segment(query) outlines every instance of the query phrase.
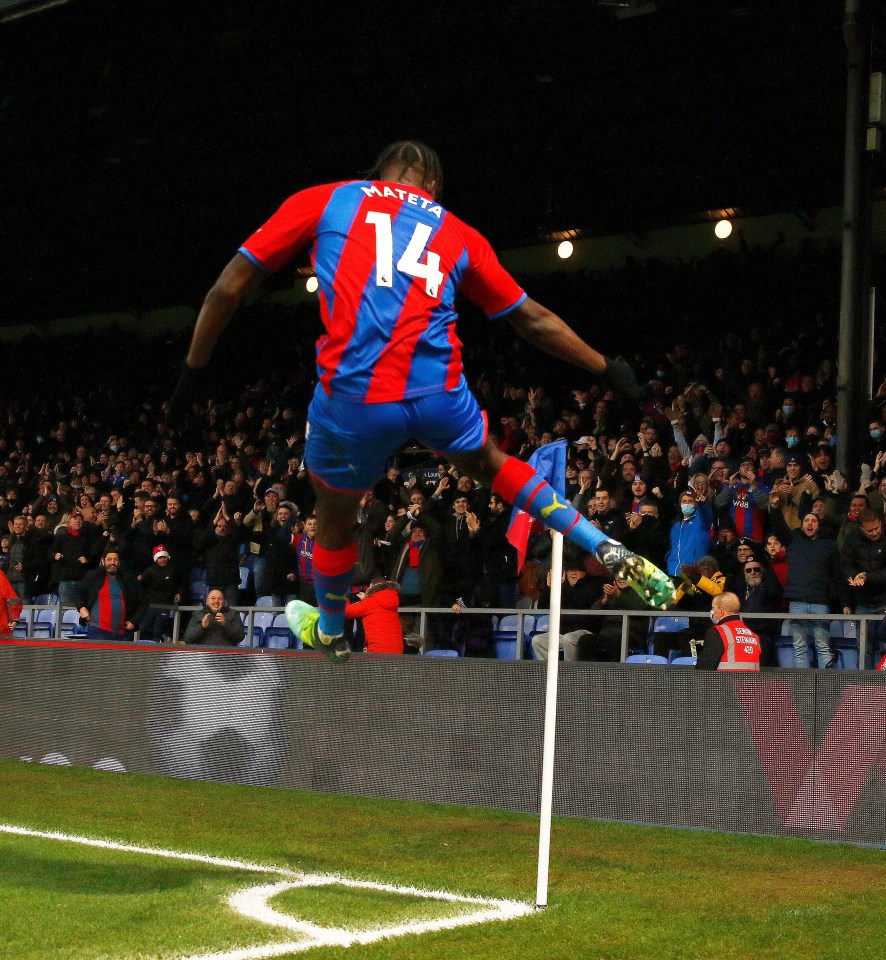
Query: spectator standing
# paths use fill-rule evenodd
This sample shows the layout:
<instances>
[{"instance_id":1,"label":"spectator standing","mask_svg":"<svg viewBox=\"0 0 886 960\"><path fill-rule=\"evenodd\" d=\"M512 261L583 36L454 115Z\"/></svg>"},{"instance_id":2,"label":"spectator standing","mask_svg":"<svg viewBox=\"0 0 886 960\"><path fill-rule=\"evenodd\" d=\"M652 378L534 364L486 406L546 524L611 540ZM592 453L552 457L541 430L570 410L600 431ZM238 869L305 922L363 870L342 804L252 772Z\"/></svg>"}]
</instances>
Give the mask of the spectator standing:
<instances>
[{"instance_id":1,"label":"spectator standing","mask_svg":"<svg viewBox=\"0 0 886 960\"><path fill-rule=\"evenodd\" d=\"M78 605L80 583L101 548L101 542L92 533L91 525L85 525L80 512L73 512L68 521L67 528L56 533L53 545L52 583L57 584L60 603L67 606Z\"/></svg>"},{"instance_id":2,"label":"spectator standing","mask_svg":"<svg viewBox=\"0 0 886 960\"><path fill-rule=\"evenodd\" d=\"M755 464L752 458L746 457L740 461L738 472L730 477L717 494L714 501L715 507L733 521L736 533L739 538L749 537L758 542L762 542L764 535L764 528L768 521L769 490L759 483L756 474Z\"/></svg>"},{"instance_id":3,"label":"spectator standing","mask_svg":"<svg viewBox=\"0 0 886 960\"><path fill-rule=\"evenodd\" d=\"M271 542L277 531L274 521L281 495L272 486L264 491L262 499L256 499L251 509L243 519L243 527L247 530L245 565L250 567L254 590L257 596L272 594L265 576L265 569Z\"/></svg>"},{"instance_id":4,"label":"spectator standing","mask_svg":"<svg viewBox=\"0 0 886 960\"><path fill-rule=\"evenodd\" d=\"M347 619L360 621L363 627L366 653L404 654L404 641L399 615L400 587L395 581L376 578L365 591L358 593L358 602L348 602L345 609Z\"/></svg>"},{"instance_id":5,"label":"spectator standing","mask_svg":"<svg viewBox=\"0 0 886 960\"><path fill-rule=\"evenodd\" d=\"M660 509L658 503L647 499L639 507L636 513L631 513L627 518L628 529L625 533L623 542L638 554L645 557L664 570L670 541L669 527L660 517Z\"/></svg>"},{"instance_id":6,"label":"spectator standing","mask_svg":"<svg viewBox=\"0 0 886 960\"><path fill-rule=\"evenodd\" d=\"M131 633L138 628L144 608L143 596L138 582L121 568L120 554L115 550L107 550L98 568L87 572L77 585L77 602L81 621L87 624L88 639L117 641L131 638Z\"/></svg>"},{"instance_id":7,"label":"spectator standing","mask_svg":"<svg viewBox=\"0 0 886 960\"><path fill-rule=\"evenodd\" d=\"M682 566L695 563L708 552L711 540L711 525L713 521L713 510L709 498L703 494L697 494L693 488L688 488L679 497L680 516L672 525L670 533L670 547L667 557L667 572L673 577L679 576Z\"/></svg>"},{"instance_id":8,"label":"spectator standing","mask_svg":"<svg viewBox=\"0 0 886 960\"><path fill-rule=\"evenodd\" d=\"M235 522L228 519L222 505L211 523L198 538L196 546L203 554L206 571L206 588L221 590L228 606L234 606L238 602L240 577L239 562L239 539Z\"/></svg>"},{"instance_id":9,"label":"spectator standing","mask_svg":"<svg viewBox=\"0 0 886 960\"><path fill-rule=\"evenodd\" d=\"M154 562L139 575L138 579L141 585L147 607L141 620L140 631L142 639L157 642L163 639L164 629L168 623L169 613L173 607L181 602L185 593L185 585L177 575L175 568L171 563L170 554L161 543L153 549Z\"/></svg>"},{"instance_id":10,"label":"spectator standing","mask_svg":"<svg viewBox=\"0 0 886 960\"><path fill-rule=\"evenodd\" d=\"M785 475L773 482L770 494L770 515L773 505L778 507L788 528L794 530L800 528L802 517L810 511L812 499L818 495L819 488L809 473L803 473L805 463L799 454L788 454L785 463Z\"/></svg>"},{"instance_id":11,"label":"spectator standing","mask_svg":"<svg viewBox=\"0 0 886 960\"><path fill-rule=\"evenodd\" d=\"M314 571L313 556L316 543L317 517L312 514L306 519L301 533L293 535L292 543L297 559L299 600L316 606L317 601L314 584Z\"/></svg>"},{"instance_id":12,"label":"spectator standing","mask_svg":"<svg viewBox=\"0 0 886 960\"><path fill-rule=\"evenodd\" d=\"M292 546L293 535L292 531L297 518L297 508L291 501L282 501L278 506L272 528L273 533L267 550L264 574L264 585L273 600L273 605L280 606L298 596L298 558Z\"/></svg>"},{"instance_id":13,"label":"spectator standing","mask_svg":"<svg viewBox=\"0 0 886 960\"><path fill-rule=\"evenodd\" d=\"M740 600L742 610L747 613L778 613L782 610L783 590L774 572L759 559L752 557L745 564L743 570L743 582L739 584L735 592ZM750 623L760 639L761 649L761 666L777 666L776 643L781 630L781 619L755 619Z\"/></svg>"},{"instance_id":14,"label":"spectator standing","mask_svg":"<svg viewBox=\"0 0 886 960\"><path fill-rule=\"evenodd\" d=\"M807 634L811 625L819 668L835 666L836 662L830 647L830 630L827 615L831 609L833 591L838 592L840 607L844 613L851 613L847 584L841 573L838 549L834 541L821 538L819 534L819 518L811 512L804 515L799 530L791 530L787 525L777 504L770 507L774 531L786 547L787 573L784 595L788 602L788 613L825 614L822 620L791 620L791 628L797 668L809 668Z\"/></svg>"},{"instance_id":15,"label":"spectator standing","mask_svg":"<svg viewBox=\"0 0 886 960\"><path fill-rule=\"evenodd\" d=\"M482 524L479 535L482 564L482 574L479 591L479 601L483 606L500 607L514 607L518 598L518 555L516 549L507 538L507 532L510 521L510 508L499 494L492 492L489 501L487 515Z\"/></svg>"},{"instance_id":16,"label":"spectator standing","mask_svg":"<svg viewBox=\"0 0 886 960\"><path fill-rule=\"evenodd\" d=\"M705 635L703 647L697 658L696 668L700 670L743 671L759 671L761 654L760 639L754 631L739 618L740 603L739 598L731 592L725 592L713 598L711 609L712 625Z\"/></svg>"},{"instance_id":17,"label":"spectator standing","mask_svg":"<svg viewBox=\"0 0 886 960\"><path fill-rule=\"evenodd\" d=\"M35 546L35 536L28 528L26 518L21 515L17 515L10 524L10 541L8 571L8 576L13 589L23 602L28 603L32 602L31 588L34 578Z\"/></svg>"},{"instance_id":18,"label":"spectator standing","mask_svg":"<svg viewBox=\"0 0 886 960\"><path fill-rule=\"evenodd\" d=\"M840 553L841 570L847 581L854 604L854 612L860 614L876 614L882 617L886 612L886 540L883 518L869 509L865 509L858 516L858 529L844 540ZM873 665L873 643L868 647L866 668L871 669Z\"/></svg>"},{"instance_id":19,"label":"spectator standing","mask_svg":"<svg viewBox=\"0 0 886 960\"><path fill-rule=\"evenodd\" d=\"M445 595L452 597L464 597L470 605L474 603L474 593L480 580L482 564L481 542L479 538L480 522L475 513L470 510L470 502L467 494L457 492L452 504L452 510L444 519L441 525L441 557L444 576L443 590Z\"/></svg>"},{"instance_id":20,"label":"spectator standing","mask_svg":"<svg viewBox=\"0 0 886 960\"><path fill-rule=\"evenodd\" d=\"M46 513L38 513L34 518L33 536L34 540L33 565L33 579L31 583L31 594L36 597L50 592L51 572L52 568L54 535L47 523Z\"/></svg>"},{"instance_id":21,"label":"spectator standing","mask_svg":"<svg viewBox=\"0 0 886 960\"><path fill-rule=\"evenodd\" d=\"M170 562L180 582L187 584L194 557L194 548L195 528L192 519L182 507L182 499L177 495L169 495L166 499L165 516L155 524L155 533L160 536L170 555Z\"/></svg>"},{"instance_id":22,"label":"spectator standing","mask_svg":"<svg viewBox=\"0 0 886 960\"><path fill-rule=\"evenodd\" d=\"M0 637L11 637L17 621L21 614L23 605L5 574L0 570Z\"/></svg>"},{"instance_id":23,"label":"spectator standing","mask_svg":"<svg viewBox=\"0 0 886 960\"><path fill-rule=\"evenodd\" d=\"M628 528L624 513L615 508L609 491L601 487L596 490L588 512L589 519L608 537L615 540L621 540Z\"/></svg>"},{"instance_id":24,"label":"spectator standing","mask_svg":"<svg viewBox=\"0 0 886 960\"><path fill-rule=\"evenodd\" d=\"M765 550L770 566L778 581L783 591L786 584L787 576L787 563L786 552L784 546L779 538L776 534L771 533L767 536Z\"/></svg>"},{"instance_id":25,"label":"spectator standing","mask_svg":"<svg viewBox=\"0 0 886 960\"><path fill-rule=\"evenodd\" d=\"M414 503L410 510L394 523L391 533L391 540L400 550L392 578L401 585L401 603L408 606L417 605L428 607L439 607L442 601L443 573L440 540L440 524L425 510Z\"/></svg>"}]
</instances>

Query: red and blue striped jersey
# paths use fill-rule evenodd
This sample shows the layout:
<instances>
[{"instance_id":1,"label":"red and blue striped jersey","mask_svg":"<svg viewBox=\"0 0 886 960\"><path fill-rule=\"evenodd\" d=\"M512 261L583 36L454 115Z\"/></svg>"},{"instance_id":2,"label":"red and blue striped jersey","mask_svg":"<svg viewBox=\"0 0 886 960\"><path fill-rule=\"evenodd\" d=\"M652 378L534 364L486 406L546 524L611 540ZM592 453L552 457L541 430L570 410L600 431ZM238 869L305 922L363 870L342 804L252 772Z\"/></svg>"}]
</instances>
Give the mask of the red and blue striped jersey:
<instances>
[{"instance_id":1,"label":"red and blue striped jersey","mask_svg":"<svg viewBox=\"0 0 886 960\"><path fill-rule=\"evenodd\" d=\"M319 286L320 309L325 332L317 342L317 372L325 393L373 403L390 402L453 389L462 377L462 345L456 333L455 291L459 291L492 318L506 314L523 302L527 295L502 266L483 236L447 211L426 192L407 184L372 181L349 181L312 187L294 194L241 247L239 252L267 271L277 271L308 245Z\"/></svg>"}]
</instances>

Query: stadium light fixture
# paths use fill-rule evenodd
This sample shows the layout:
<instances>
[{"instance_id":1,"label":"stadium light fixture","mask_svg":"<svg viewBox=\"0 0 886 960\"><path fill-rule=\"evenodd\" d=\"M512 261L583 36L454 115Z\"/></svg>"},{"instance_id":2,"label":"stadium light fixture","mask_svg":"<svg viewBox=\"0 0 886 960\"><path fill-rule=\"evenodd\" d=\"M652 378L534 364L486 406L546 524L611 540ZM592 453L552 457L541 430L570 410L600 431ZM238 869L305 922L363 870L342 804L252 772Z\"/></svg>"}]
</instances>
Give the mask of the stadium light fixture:
<instances>
[{"instance_id":1,"label":"stadium light fixture","mask_svg":"<svg viewBox=\"0 0 886 960\"><path fill-rule=\"evenodd\" d=\"M558 257L562 259L568 259L574 254L574 244L569 240L564 240L558 244L557 251Z\"/></svg>"},{"instance_id":2,"label":"stadium light fixture","mask_svg":"<svg viewBox=\"0 0 886 960\"><path fill-rule=\"evenodd\" d=\"M315 293L320 285L316 276L309 276L305 283L305 288L308 293Z\"/></svg>"},{"instance_id":3,"label":"stadium light fixture","mask_svg":"<svg viewBox=\"0 0 886 960\"><path fill-rule=\"evenodd\" d=\"M733 226L731 221L727 219L721 219L715 224L714 231L715 235L718 239L725 240L733 233Z\"/></svg>"}]
</instances>

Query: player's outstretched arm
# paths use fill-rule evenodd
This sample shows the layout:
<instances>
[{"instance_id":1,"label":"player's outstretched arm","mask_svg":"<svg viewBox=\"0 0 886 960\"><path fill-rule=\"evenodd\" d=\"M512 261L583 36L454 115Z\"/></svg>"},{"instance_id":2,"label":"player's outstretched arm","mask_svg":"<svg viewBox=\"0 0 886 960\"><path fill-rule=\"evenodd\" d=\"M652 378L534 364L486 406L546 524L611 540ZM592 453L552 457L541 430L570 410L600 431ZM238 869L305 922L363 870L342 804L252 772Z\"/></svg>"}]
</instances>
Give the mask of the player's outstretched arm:
<instances>
[{"instance_id":1,"label":"player's outstretched arm","mask_svg":"<svg viewBox=\"0 0 886 960\"><path fill-rule=\"evenodd\" d=\"M259 267L238 252L225 267L207 294L197 318L186 362L191 368L201 368L207 365L218 338L227 326L246 293L259 281L263 274Z\"/></svg>"},{"instance_id":2,"label":"player's outstretched arm","mask_svg":"<svg viewBox=\"0 0 886 960\"><path fill-rule=\"evenodd\" d=\"M257 283L261 276L261 270L239 252L226 266L207 294L197 318L188 354L182 364L179 379L166 411L166 421L169 426L175 428L181 427L192 402L204 391L208 375L205 370L219 336L227 326L246 293Z\"/></svg>"},{"instance_id":3,"label":"player's outstretched arm","mask_svg":"<svg viewBox=\"0 0 886 960\"><path fill-rule=\"evenodd\" d=\"M518 334L534 346L546 353L574 364L596 374L607 377L613 387L632 399L636 399L642 394L632 369L623 361L608 358L583 341L559 316L528 297L506 317Z\"/></svg>"}]
</instances>

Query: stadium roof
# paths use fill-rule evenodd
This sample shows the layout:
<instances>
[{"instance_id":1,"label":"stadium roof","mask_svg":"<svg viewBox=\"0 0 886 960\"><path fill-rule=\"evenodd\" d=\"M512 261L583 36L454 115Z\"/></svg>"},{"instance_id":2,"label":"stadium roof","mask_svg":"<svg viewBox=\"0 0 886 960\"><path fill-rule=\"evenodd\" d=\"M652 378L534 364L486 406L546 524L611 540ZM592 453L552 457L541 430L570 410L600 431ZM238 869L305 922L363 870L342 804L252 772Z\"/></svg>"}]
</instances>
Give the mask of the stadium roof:
<instances>
[{"instance_id":1,"label":"stadium roof","mask_svg":"<svg viewBox=\"0 0 886 960\"><path fill-rule=\"evenodd\" d=\"M267 1L73 0L2 22L16 0L4 0L0 13L0 180L5 252L0 269L0 324L127 306L137 308L198 300L241 240L293 190L313 183L348 177L366 168L386 142L406 136L424 139L439 150L445 167L444 203L503 247L527 244L550 231L577 228L596 234L679 221L709 208L804 209L841 202L846 61L842 3L831 0L507 0L304 4ZM879 30L886 4L874 3ZM46 5L32 0L17 11Z\"/></svg>"}]
</instances>

